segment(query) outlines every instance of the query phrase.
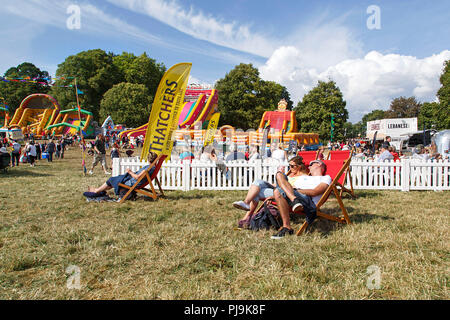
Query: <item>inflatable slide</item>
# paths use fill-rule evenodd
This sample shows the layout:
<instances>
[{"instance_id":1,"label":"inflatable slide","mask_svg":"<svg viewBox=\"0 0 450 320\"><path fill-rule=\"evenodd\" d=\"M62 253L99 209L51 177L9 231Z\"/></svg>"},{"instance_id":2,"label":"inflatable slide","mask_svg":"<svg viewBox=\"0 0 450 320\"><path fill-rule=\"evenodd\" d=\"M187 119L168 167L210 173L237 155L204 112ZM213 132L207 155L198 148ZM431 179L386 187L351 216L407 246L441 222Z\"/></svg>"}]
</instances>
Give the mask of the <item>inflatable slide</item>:
<instances>
[{"instance_id":1,"label":"inflatable slide","mask_svg":"<svg viewBox=\"0 0 450 320\"><path fill-rule=\"evenodd\" d=\"M218 92L214 89L200 89L188 87L185 93L185 102L181 111L178 123L180 130L188 129L192 129L196 126L201 124L203 129L206 129L208 122L217 111L218 97ZM139 127L130 130L122 131L119 135L120 139L123 135L127 135L129 138L133 137L135 138L141 135L145 137L148 123L147 123Z\"/></svg>"},{"instance_id":2,"label":"inflatable slide","mask_svg":"<svg viewBox=\"0 0 450 320\"><path fill-rule=\"evenodd\" d=\"M57 101L52 97L46 94L32 94L24 99L15 113L9 124L9 128L21 128L24 133L32 133L36 135L41 135L45 133L45 128L53 123L57 116L60 110L60 107Z\"/></svg>"},{"instance_id":3,"label":"inflatable slide","mask_svg":"<svg viewBox=\"0 0 450 320\"><path fill-rule=\"evenodd\" d=\"M4 127L5 128L7 127L8 121L8 110L5 108L0 106L0 128Z\"/></svg>"},{"instance_id":4,"label":"inflatable slide","mask_svg":"<svg viewBox=\"0 0 450 320\"><path fill-rule=\"evenodd\" d=\"M86 138L95 137L94 129L91 125L93 115L91 112L81 109L81 123L80 121L77 108L73 108L75 109L64 110L60 112L56 119L54 124L47 127L46 130L52 135L59 136L61 135L74 134L78 133L81 127L83 134Z\"/></svg>"}]
</instances>

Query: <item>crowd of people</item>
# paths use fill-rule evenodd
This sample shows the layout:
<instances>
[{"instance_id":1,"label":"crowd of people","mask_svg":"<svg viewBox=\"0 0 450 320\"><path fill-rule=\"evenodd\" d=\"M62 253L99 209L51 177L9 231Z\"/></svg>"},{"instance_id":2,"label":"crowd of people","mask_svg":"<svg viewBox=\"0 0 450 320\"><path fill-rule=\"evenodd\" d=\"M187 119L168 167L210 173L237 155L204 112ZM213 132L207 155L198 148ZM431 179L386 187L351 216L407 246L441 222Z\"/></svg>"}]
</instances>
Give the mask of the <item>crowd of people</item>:
<instances>
[{"instance_id":1,"label":"crowd of people","mask_svg":"<svg viewBox=\"0 0 450 320\"><path fill-rule=\"evenodd\" d=\"M53 162L54 159L63 159L67 147L72 145L77 138L71 135L66 135L59 138L52 137L48 137L48 139L37 141L33 135L25 137L24 143L22 145L18 140L8 139L7 137L3 137L0 142L0 152L4 155L8 154L10 158L10 166L15 167L21 164L27 164L31 167L35 166L37 161L39 161L47 159L48 162Z\"/></svg>"}]
</instances>

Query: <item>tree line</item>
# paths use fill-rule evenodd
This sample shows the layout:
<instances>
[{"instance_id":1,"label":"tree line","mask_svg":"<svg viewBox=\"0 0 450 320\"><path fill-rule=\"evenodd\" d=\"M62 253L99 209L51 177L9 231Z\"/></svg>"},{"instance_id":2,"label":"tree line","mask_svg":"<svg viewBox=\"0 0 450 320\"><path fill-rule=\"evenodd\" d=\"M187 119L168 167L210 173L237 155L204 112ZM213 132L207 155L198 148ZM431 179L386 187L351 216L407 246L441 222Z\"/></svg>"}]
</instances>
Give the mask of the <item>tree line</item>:
<instances>
[{"instance_id":1,"label":"tree line","mask_svg":"<svg viewBox=\"0 0 450 320\"><path fill-rule=\"evenodd\" d=\"M441 86L437 93L438 101L420 103L413 97L399 97L392 100L388 110L374 109L355 124L348 121L349 115L342 92L333 80L319 82L295 106L286 87L274 82L261 79L258 69L251 64L240 63L215 83L215 87L219 92L218 108L221 113L220 125L227 124L244 130L257 128L264 111L275 110L279 101L284 98L288 103L288 109L296 111L299 132L317 132L322 141L330 140L332 126L331 115L334 115L333 134L334 141L365 136L367 121L389 118L417 117L419 128L434 128L438 130L450 128L450 60L445 62L443 72L440 77ZM74 82L73 78L63 77L76 77L78 88L84 93L79 95L81 107L92 112L95 120L101 123L110 115L116 123L122 123L129 127L137 127L147 122L154 97L159 83L166 70L165 65L149 57L145 52L139 56L125 52L119 55L98 49L81 52L66 58L58 67L56 73L56 80L53 86L45 85L49 76L47 71L42 71L31 63L26 62L7 70L3 77L41 79L40 83L32 83L0 82L0 95L11 108L10 112L14 113L24 98L33 93L46 93L57 99L63 109L69 109L76 106L75 90L69 86Z\"/></svg>"}]
</instances>

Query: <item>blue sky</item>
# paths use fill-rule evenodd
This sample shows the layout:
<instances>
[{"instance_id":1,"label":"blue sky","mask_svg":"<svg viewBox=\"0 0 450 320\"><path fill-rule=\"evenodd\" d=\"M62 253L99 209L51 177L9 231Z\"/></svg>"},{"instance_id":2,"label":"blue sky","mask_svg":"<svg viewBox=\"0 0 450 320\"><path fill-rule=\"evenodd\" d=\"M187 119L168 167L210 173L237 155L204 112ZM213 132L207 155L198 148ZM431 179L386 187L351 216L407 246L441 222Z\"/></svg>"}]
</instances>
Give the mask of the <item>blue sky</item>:
<instances>
[{"instance_id":1,"label":"blue sky","mask_svg":"<svg viewBox=\"0 0 450 320\"><path fill-rule=\"evenodd\" d=\"M435 101L443 62L450 59L450 18L450 2L446 0L420 1L416 0L402 1L331 1L295 1L241 0L219 1L105 0L101 1L73 0L3 0L0 15L4 27L0 31L0 73L25 61L31 62L54 75L58 65L68 56L86 50L99 48L119 54L125 51L139 55L145 51L153 58L169 67L180 62L192 62L191 82L213 84L240 62L251 63L259 69L262 78L279 82L287 87L295 104L321 80L333 79L343 92L352 122L359 121L364 114L376 108L387 110L392 99L401 96L414 96L420 101ZM80 28L71 30L66 26L71 14L66 11L71 4L80 8ZM379 29L369 29L367 24L374 16L374 11L367 11L372 5L379 9Z\"/></svg>"}]
</instances>

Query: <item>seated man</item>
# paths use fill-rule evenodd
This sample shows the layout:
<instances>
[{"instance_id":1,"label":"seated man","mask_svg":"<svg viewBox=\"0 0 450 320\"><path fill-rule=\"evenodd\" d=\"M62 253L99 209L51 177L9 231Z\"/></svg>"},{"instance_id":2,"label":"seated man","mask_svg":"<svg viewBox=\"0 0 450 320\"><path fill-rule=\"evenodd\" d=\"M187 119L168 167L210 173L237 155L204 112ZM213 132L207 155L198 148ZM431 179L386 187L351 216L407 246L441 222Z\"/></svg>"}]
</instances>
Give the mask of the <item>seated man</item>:
<instances>
[{"instance_id":1,"label":"seated man","mask_svg":"<svg viewBox=\"0 0 450 320\"><path fill-rule=\"evenodd\" d=\"M303 176L296 180L293 186L288 183L284 174L279 171L276 176L279 187L273 192L278 206L283 223L283 225L279 232L272 237L272 239L280 239L287 234L293 234L293 230L290 226L290 219L289 215L291 207L294 213L298 213L304 211L306 215L308 224L312 223L316 217L316 205L332 181L330 175L325 175L326 171L326 164L320 160L313 160L309 166L310 176Z\"/></svg>"},{"instance_id":2,"label":"seated man","mask_svg":"<svg viewBox=\"0 0 450 320\"><path fill-rule=\"evenodd\" d=\"M239 209L246 210L247 212L245 216L238 222L238 227L243 227L250 222L252 216L257 208L259 201L263 201L264 199L273 197L276 186L266 181L261 180L257 178L252 184L244 200L234 202L233 206ZM289 165L290 169L286 177L288 183L292 184L301 176L308 176L308 170L303 162L303 158L299 156L296 156L289 160Z\"/></svg>"},{"instance_id":3,"label":"seated man","mask_svg":"<svg viewBox=\"0 0 450 320\"><path fill-rule=\"evenodd\" d=\"M157 157L156 153L150 151L147 158L149 165L144 166L135 173L128 168L127 173L109 178L103 185L97 188L93 187L88 187L89 192L97 193L97 194L110 189L114 189L116 195L120 195L120 188L119 184L121 183L131 187L137 182L142 175L145 175L145 170L148 169L150 164L154 162ZM153 172L155 167L154 166L149 170L149 175L151 176ZM139 183L141 184L146 182L146 179L144 179Z\"/></svg>"},{"instance_id":4,"label":"seated man","mask_svg":"<svg viewBox=\"0 0 450 320\"><path fill-rule=\"evenodd\" d=\"M383 162L386 160L393 160L394 158L394 156L390 153L389 148L387 145L388 144L383 144L381 148L381 153L377 160L377 162Z\"/></svg>"}]
</instances>

